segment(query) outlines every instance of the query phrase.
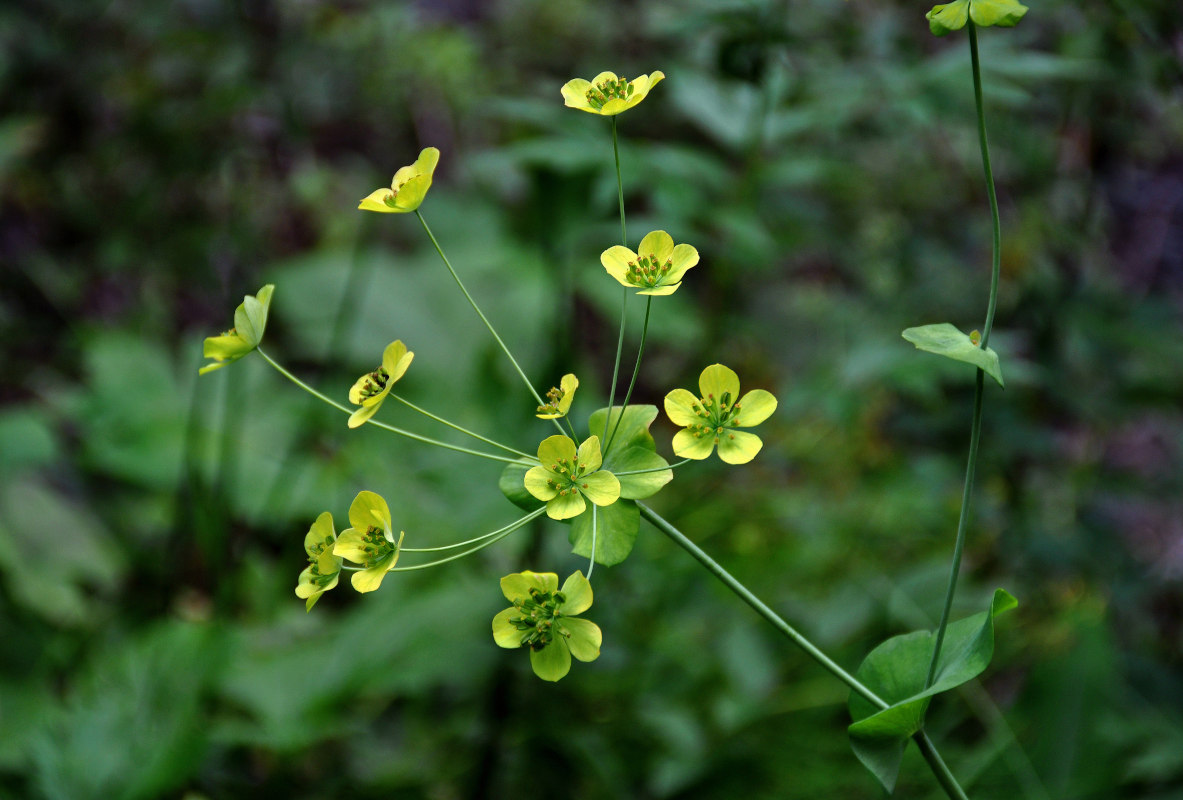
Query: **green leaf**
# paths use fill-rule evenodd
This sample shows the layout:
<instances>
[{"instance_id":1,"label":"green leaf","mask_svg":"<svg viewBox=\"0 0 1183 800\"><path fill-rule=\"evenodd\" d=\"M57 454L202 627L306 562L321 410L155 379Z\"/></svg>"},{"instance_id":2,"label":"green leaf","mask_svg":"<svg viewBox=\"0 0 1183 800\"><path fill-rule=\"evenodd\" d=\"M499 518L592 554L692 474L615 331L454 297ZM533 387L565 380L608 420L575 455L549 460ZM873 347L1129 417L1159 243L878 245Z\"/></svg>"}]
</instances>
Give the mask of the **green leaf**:
<instances>
[{"instance_id":1,"label":"green leaf","mask_svg":"<svg viewBox=\"0 0 1183 800\"><path fill-rule=\"evenodd\" d=\"M536 498L525 488L524 481L526 472L533 466L538 466L527 462L514 462L506 465L500 476L498 486L502 493L514 504L528 511L532 511L542 507L544 503Z\"/></svg>"},{"instance_id":2,"label":"green leaf","mask_svg":"<svg viewBox=\"0 0 1183 800\"><path fill-rule=\"evenodd\" d=\"M672 470L668 469L668 462L653 451L637 445L622 451L614 449L610 462L605 462L603 468L612 472L620 482L620 496L625 499L642 499L650 497L656 493L673 478ZM644 471L642 470L654 470L631 475L620 473Z\"/></svg>"},{"instance_id":3,"label":"green leaf","mask_svg":"<svg viewBox=\"0 0 1183 800\"><path fill-rule=\"evenodd\" d=\"M974 344L969 335L965 334L949 323L940 323L910 328L903 331L901 336L921 350L927 351L976 366L996 380L1000 386L1004 386L998 354L989 347L984 349Z\"/></svg>"},{"instance_id":4,"label":"green leaf","mask_svg":"<svg viewBox=\"0 0 1183 800\"><path fill-rule=\"evenodd\" d=\"M593 533L592 517L594 508L595 518L595 562L607 566L615 565L623 561L632 550L639 528L640 511L633 501L619 500L611 505L604 507L593 507L589 502L587 510L574 519L569 536L573 554L591 558Z\"/></svg>"},{"instance_id":5,"label":"green leaf","mask_svg":"<svg viewBox=\"0 0 1183 800\"><path fill-rule=\"evenodd\" d=\"M889 792L893 791L904 751L910 737L922 728L925 712L932 696L964 684L984 671L993 655L994 645L993 617L1016 606L1016 599L1004 590L997 589L989 610L950 624L946 630L933 686L923 689L935 643L935 632L918 631L890 638L870 652L857 671L856 677L891 706L881 711L860 695L852 692L848 705L854 723L848 729L852 748L859 759L876 777Z\"/></svg>"},{"instance_id":6,"label":"green leaf","mask_svg":"<svg viewBox=\"0 0 1183 800\"><path fill-rule=\"evenodd\" d=\"M624 451L631 447L640 447L655 452L655 443L648 429L657 416L659 410L654 405L630 405L621 413L621 406L612 406L611 427L605 433L605 422L608 410L603 408L596 411L590 416L588 425L590 434L599 436L604 453L604 468L611 469L608 465L610 456ZM607 451L608 437L615 431L611 444L611 452Z\"/></svg>"}]
</instances>

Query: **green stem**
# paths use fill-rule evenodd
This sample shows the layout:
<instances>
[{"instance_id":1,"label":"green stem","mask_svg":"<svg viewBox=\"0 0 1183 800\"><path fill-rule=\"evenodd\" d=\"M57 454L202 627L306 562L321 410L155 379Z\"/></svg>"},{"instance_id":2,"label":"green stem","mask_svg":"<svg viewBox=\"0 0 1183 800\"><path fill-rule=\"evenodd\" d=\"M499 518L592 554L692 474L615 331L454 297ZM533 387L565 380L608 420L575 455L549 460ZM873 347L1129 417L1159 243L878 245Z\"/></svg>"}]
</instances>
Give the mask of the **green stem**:
<instances>
[{"instance_id":1,"label":"green stem","mask_svg":"<svg viewBox=\"0 0 1183 800\"><path fill-rule=\"evenodd\" d=\"M879 709L886 709L889 704L833 661L753 594L748 589L675 527L643 503L637 500L636 504L643 517L697 560L710 572L774 627L823 667Z\"/></svg>"},{"instance_id":2,"label":"green stem","mask_svg":"<svg viewBox=\"0 0 1183 800\"><path fill-rule=\"evenodd\" d=\"M668 469L671 470L688 463L693 460L688 458L674 464L669 465L665 467L631 471L617 472L612 473L618 477L621 476L643 474L663 471Z\"/></svg>"},{"instance_id":3,"label":"green stem","mask_svg":"<svg viewBox=\"0 0 1183 800\"><path fill-rule=\"evenodd\" d=\"M469 540L438 547L422 548L411 548L405 547L401 548L401 552L437 552L450 550L487 540L513 531L539 515L546 508L542 508L497 530Z\"/></svg>"},{"instance_id":4,"label":"green stem","mask_svg":"<svg viewBox=\"0 0 1183 800\"><path fill-rule=\"evenodd\" d=\"M608 442L604 448L604 453L608 452L627 408L638 376L645 345L653 296L648 296L647 300L642 333L634 370L622 406L621 412L608 438ZM612 410L609 406L609 416Z\"/></svg>"},{"instance_id":5,"label":"green stem","mask_svg":"<svg viewBox=\"0 0 1183 800\"><path fill-rule=\"evenodd\" d=\"M955 543L948 584L925 684L925 689L933 684L956 589L967 531L981 427L984 386L984 373L979 369L976 376L968 460ZM1000 273L1001 234L998 204L990 160L983 106L980 66L975 23L971 19L967 24L970 48L972 74L983 171L990 205L992 224L992 269L987 314L980 346L986 348L996 308Z\"/></svg>"},{"instance_id":6,"label":"green stem","mask_svg":"<svg viewBox=\"0 0 1183 800\"><path fill-rule=\"evenodd\" d=\"M618 339L607 407L608 418L605 424L605 431L610 420L611 412L614 402L622 354L626 323L629 292L628 287L622 287L622 298ZM614 115L611 119L611 126L616 176L618 187L618 195L619 215L621 223L622 244L626 249L628 245L622 181L620 166L616 117Z\"/></svg>"},{"instance_id":7,"label":"green stem","mask_svg":"<svg viewBox=\"0 0 1183 800\"><path fill-rule=\"evenodd\" d=\"M994 319L1000 277L1001 235L999 209L990 159L983 105L976 27L971 19L967 24L971 55L971 61L981 156L992 220L992 266L990 290L987 315L982 334L981 346L983 350L987 346Z\"/></svg>"},{"instance_id":8,"label":"green stem","mask_svg":"<svg viewBox=\"0 0 1183 800\"><path fill-rule=\"evenodd\" d=\"M400 567L393 567L387 571L396 572L415 571L432 567L460 559L494 544L505 538L512 533L545 512L545 506L518 520L505 528L499 535L469 550L435 561L416 565Z\"/></svg>"},{"instance_id":9,"label":"green stem","mask_svg":"<svg viewBox=\"0 0 1183 800\"><path fill-rule=\"evenodd\" d=\"M450 444L423 436L370 419L367 423L419 442L436 446L446 449L504 463L520 463L520 459L501 456L482 452ZM305 383L275 361L260 348L256 348L257 352L280 373L298 386L327 404L347 414L353 414L350 409L326 396Z\"/></svg>"},{"instance_id":10,"label":"green stem","mask_svg":"<svg viewBox=\"0 0 1183 800\"><path fill-rule=\"evenodd\" d=\"M889 705L870 689L844 670L755 596L740 582L671 524L643 503L637 501L641 516L685 550L761 616L824 668L877 708L886 709ZM952 800L969 800L927 735L922 731L913 737L941 786Z\"/></svg>"},{"instance_id":11,"label":"green stem","mask_svg":"<svg viewBox=\"0 0 1183 800\"><path fill-rule=\"evenodd\" d=\"M598 507L593 504L592 508L593 516L592 541L588 572L586 577L590 581L591 576L594 569L597 540L597 515Z\"/></svg>"},{"instance_id":12,"label":"green stem","mask_svg":"<svg viewBox=\"0 0 1183 800\"><path fill-rule=\"evenodd\" d=\"M913 738L919 749L938 781L949 797L955 800L968 800L968 797L949 768L941 757L934 744L923 730L916 733Z\"/></svg>"},{"instance_id":13,"label":"green stem","mask_svg":"<svg viewBox=\"0 0 1183 800\"><path fill-rule=\"evenodd\" d=\"M433 234L420 211L415 212L430 240L440 256L457 285L503 351L540 407L544 402L506 345L466 288ZM563 433L556 420L555 425Z\"/></svg>"},{"instance_id":14,"label":"green stem","mask_svg":"<svg viewBox=\"0 0 1183 800\"><path fill-rule=\"evenodd\" d=\"M534 458L528 454L502 444L453 423L426 410L421 408L400 396L392 392L388 395L413 410L461 433L506 451L528 459Z\"/></svg>"}]
</instances>

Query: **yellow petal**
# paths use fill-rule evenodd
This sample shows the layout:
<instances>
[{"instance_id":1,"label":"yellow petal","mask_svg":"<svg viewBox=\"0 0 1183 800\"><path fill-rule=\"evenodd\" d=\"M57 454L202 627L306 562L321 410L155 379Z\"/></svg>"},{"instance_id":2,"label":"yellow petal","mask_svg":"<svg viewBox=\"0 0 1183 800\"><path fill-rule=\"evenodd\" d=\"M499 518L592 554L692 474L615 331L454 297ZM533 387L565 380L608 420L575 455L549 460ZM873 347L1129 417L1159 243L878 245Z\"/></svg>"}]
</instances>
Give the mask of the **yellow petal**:
<instances>
[{"instance_id":1,"label":"yellow petal","mask_svg":"<svg viewBox=\"0 0 1183 800\"><path fill-rule=\"evenodd\" d=\"M724 462L737 465L750 462L762 448L762 441L757 435L740 431L725 431L718 439L719 456Z\"/></svg>"}]
</instances>

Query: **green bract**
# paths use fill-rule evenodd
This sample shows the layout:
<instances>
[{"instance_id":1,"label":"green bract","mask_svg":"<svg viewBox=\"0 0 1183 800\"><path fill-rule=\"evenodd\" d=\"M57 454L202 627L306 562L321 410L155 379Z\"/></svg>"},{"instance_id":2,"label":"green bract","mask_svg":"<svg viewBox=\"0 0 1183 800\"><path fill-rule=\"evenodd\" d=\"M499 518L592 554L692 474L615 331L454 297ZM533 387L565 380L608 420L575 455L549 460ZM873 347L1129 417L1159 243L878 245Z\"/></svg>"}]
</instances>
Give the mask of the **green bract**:
<instances>
[{"instance_id":1,"label":"green bract","mask_svg":"<svg viewBox=\"0 0 1183 800\"><path fill-rule=\"evenodd\" d=\"M631 81L620 78L613 72L606 71L597 75L590 81L579 79L570 80L560 89L566 106L594 114L609 116L617 115L639 104L653 87L665 77L659 70L647 75L642 75Z\"/></svg>"},{"instance_id":2,"label":"green bract","mask_svg":"<svg viewBox=\"0 0 1183 800\"><path fill-rule=\"evenodd\" d=\"M395 383L401 378L413 360L414 353L409 351L401 340L396 340L387 346L383 352L382 363L378 369L359 378L349 391L349 401L361 406L352 413L347 422L349 428L356 428L368 421L377 411Z\"/></svg>"},{"instance_id":3,"label":"green bract","mask_svg":"<svg viewBox=\"0 0 1183 800\"><path fill-rule=\"evenodd\" d=\"M620 498L620 483L612 473L600 469L602 462L599 437L591 436L580 445L577 452L573 439L564 435L555 435L543 440L538 449L538 458L541 464L528 470L524 477L525 488L536 498L547 503L547 516L557 520L569 519L583 513L586 507L585 497L597 506L609 506Z\"/></svg>"},{"instance_id":4,"label":"green bract","mask_svg":"<svg viewBox=\"0 0 1183 800\"><path fill-rule=\"evenodd\" d=\"M561 379L559 387L551 388L547 394L547 404L538 407L536 416L541 419L554 419L566 416L570 409L574 393L580 383L574 374L566 374Z\"/></svg>"},{"instance_id":5,"label":"green bract","mask_svg":"<svg viewBox=\"0 0 1183 800\"><path fill-rule=\"evenodd\" d=\"M376 190L360 201L358 209L382 213L408 213L418 209L431 185L433 174L439 159L439 152L437 148L429 147L422 150L418 158L414 164L400 168L392 178L391 188Z\"/></svg>"},{"instance_id":6,"label":"green bract","mask_svg":"<svg viewBox=\"0 0 1183 800\"><path fill-rule=\"evenodd\" d=\"M268 283L258 291L257 296L245 296L243 302L235 310L233 328L219 336L205 338L203 345L203 356L214 361L198 369L201 375L225 366L243 357L256 349L262 338L265 328L274 285Z\"/></svg>"},{"instance_id":7,"label":"green bract","mask_svg":"<svg viewBox=\"0 0 1183 800\"><path fill-rule=\"evenodd\" d=\"M976 330L969 335L962 332L950 323L940 323L910 328L903 331L901 335L919 349L976 366L992 377L1001 386L1005 386L1002 376L999 357L993 349L980 347L980 336Z\"/></svg>"},{"instance_id":8,"label":"green bract","mask_svg":"<svg viewBox=\"0 0 1183 800\"><path fill-rule=\"evenodd\" d=\"M664 404L667 415L677 425L686 427L673 438L673 451L680 457L701 460L709 457L717 444L720 458L729 464L742 464L751 461L763 446L758 436L733 429L753 427L766 420L776 409L777 401L771 393L763 390L752 390L739 398L740 384L735 372L719 363L704 369L699 378L700 397L696 397L686 389L676 389L667 394Z\"/></svg>"},{"instance_id":9,"label":"green bract","mask_svg":"<svg viewBox=\"0 0 1183 800\"><path fill-rule=\"evenodd\" d=\"M624 286L640 289L639 295L668 295L676 291L685 272L699 262L699 254L695 248L687 244L674 245L672 238L666 231L652 231L642 239L637 253L621 245L613 246L601 254L601 263L609 274Z\"/></svg>"},{"instance_id":10,"label":"green bract","mask_svg":"<svg viewBox=\"0 0 1183 800\"><path fill-rule=\"evenodd\" d=\"M982 27L996 26L1003 27L1013 27L1027 13L1028 8L1014 0L955 0L955 2L936 5L926 14L932 34L941 36L964 27L971 18L975 25Z\"/></svg>"},{"instance_id":11,"label":"green bract","mask_svg":"<svg viewBox=\"0 0 1183 800\"><path fill-rule=\"evenodd\" d=\"M334 555L348 559L361 565L363 570L352 572L351 583L358 592L368 592L376 590L380 585L385 575L397 562L401 546L405 533L401 531L396 542L394 538L390 510L385 500L375 492L361 491L350 506L349 515L351 527L340 534L333 549Z\"/></svg>"},{"instance_id":12,"label":"green bract","mask_svg":"<svg viewBox=\"0 0 1183 800\"><path fill-rule=\"evenodd\" d=\"M331 513L326 511L319 515L307 533L304 545L311 564L301 572L295 592L297 596L306 599L306 609L311 610L321 594L332 589L337 585L342 559L336 556L333 551L337 540Z\"/></svg>"},{"instance_id":13,"label":"green bract","mask_svg":"<svg viewBox=\"0 0 1183 800\"><path fill-rule=\"evenodd\" d=\"M532 668L537 676L548 681L558 681L569 672L572 656L581 661L590 662L599 657L602 638L601 628L589 621L574 618L592 605L593 594L590 582L578 571L570 576L559 591L557 574L526 571L504 576L500 582L503 594L513 605L497 614L492 621L492 631L496 643L503 648L529 647Z\"/></svg>"}]
</instances>

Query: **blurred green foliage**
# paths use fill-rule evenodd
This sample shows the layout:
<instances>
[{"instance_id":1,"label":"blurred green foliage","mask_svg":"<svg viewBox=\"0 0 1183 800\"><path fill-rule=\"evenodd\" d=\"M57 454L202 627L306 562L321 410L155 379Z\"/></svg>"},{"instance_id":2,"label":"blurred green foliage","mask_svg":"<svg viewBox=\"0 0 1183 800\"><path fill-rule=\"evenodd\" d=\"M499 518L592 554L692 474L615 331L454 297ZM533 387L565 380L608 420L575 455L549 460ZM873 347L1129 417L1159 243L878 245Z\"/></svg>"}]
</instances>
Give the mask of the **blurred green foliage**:
<instances>
[{"instance_id":1,"label":"blurred green foliage","mask_svg":"<svg viewBox=\"0 0 1183 800\"><path fill-rule=\"evenodd\" d=\"M712 462L680 472L654 505L849 668L885 637L934 623L951 549L969 420L970 371L915 352L898 331L943 320L969 331L984 317L989 241L964 38L929 36L923 6L863 2L501 0L436 3L19 0L0 5L0 796L34 798L275 797L500 797L561 792L576 798L873 797L879 792L847 747L845 692L646 526L628 563L596 573L603 656L552 687L492 644L488 622L503 605L496 578L523 568L574 570L564 529L551 523L441 572L401 575L368 598L335 590L309 616L293 593L307 525L326 508L341 518L358 489L381 491L410 539L431 545L476 535L512 519L493 465L456 465L458 457L346 426L253 357L197 382L202 337L223 331L242 296L275 282L268 351L337 398L395 337L418 354L403 385L409 399L531 451L547 429L412 223L361 218L355 203L428 144L444 153L424 216L540 388L575 370L585 399L607 394L619 295L596 261L617 236L610 139L604 121L563 109L557 88L570 77L663 70L669 78L620 122L631 237L659 227L700 249L703 264L654 317L637 400L651 403L719 359L782 400L757 461L742 471ZM994 346L1003 357L1008 389L988 391L979 484L957 617L979 611L1000 585L1023 603L998 625L998 652L982 683L933 704L929 727L973 798L1170 798L1183 791L1183 59L1183 29L1175 0L1072 3L1050 0L1012 30L981 33L988 116L1003 213L1003 283ZM910 752L897 791L903 797L937 796L931 775ZM655 428L660 453L673 427Z\"/></svg>"}]
</instances>

